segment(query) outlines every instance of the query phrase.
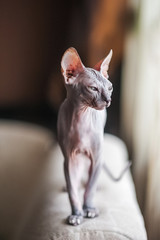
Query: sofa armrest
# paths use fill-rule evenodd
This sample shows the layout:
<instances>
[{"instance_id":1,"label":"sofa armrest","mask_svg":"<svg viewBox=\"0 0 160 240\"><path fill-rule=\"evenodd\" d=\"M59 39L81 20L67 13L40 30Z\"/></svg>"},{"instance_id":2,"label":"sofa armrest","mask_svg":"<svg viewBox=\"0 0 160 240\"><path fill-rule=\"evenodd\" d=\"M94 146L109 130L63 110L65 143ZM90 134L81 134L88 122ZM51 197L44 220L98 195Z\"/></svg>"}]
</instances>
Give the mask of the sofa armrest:
<instances>
[{"instance_id":1,"label":"sofa armrest","mask_svg":"<svg viewBox=\"0 0 160 240\"><path fill-rule=\"evenodd\" d=\"M100 216L94 219L85 219L83 223L76 227L70 226L65 223L65 219L70 213L70 207L67 193L62 190L65 185L63 170L63 158L58 145L53 148L51 163L48 174L48 183L45 194L43 196L37 203L37 207L24 232L22 238L24 240L47 240L51 239L58 240L62 240L83 239L88 240L92 239L123 240L130 239L135 240L146 240L147 238L143 219L136 198L134 186L130 171L128 171L120 182L112 182L103 170L99 180L99 185L95 199L96 205L100 211ZM123 142L116 137L106 134L104 142L104 151L103 156L108 166L115 176L122 170L127 162L127 157L128 159L126 148Z\"/></svg>"}]
</instances>

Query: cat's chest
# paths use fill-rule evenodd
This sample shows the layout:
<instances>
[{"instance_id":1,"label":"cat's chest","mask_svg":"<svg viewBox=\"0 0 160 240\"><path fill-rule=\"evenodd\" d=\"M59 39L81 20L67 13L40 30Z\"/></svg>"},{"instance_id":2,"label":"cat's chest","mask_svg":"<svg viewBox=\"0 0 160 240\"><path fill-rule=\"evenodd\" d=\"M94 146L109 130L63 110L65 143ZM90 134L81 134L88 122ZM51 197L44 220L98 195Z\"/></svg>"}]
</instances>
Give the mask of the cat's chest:
<instances>
[{"instance_id":1,"label":"cat's chest","mask_svg":"<svg viewBox=\"0 0 160 240\"><path fill-rule=\"evenodd\" d=\"M77 139L81 142L83 142L87 144L87 142L89 142L94 138L101 137L103 134L104 128L104 124L105 112L92 109L89 109L88 111L77 114L78 113L73 114L70 132L72 136L72 134L77 135Z\"/></svg>"},{"instance_id":2,"label":"cat's chest","mask_svg":"<svg viewBox=\"0 0 160 240\"><path fill-rule=\"evenodd\" d=\"M103 139L104 126L105 110L104 111L95 111L91 109L88 110L90 111L80 112L75 112L72 114L70 127L68 128L68 132L69 133L64 136L65 146L67 146L67 151L68 149L69 153L73 152L77 154L81 153L86 155L89 156L94 154L92 153L97 153L101 148L102 143Z\"/></svg>"}]
</instances>

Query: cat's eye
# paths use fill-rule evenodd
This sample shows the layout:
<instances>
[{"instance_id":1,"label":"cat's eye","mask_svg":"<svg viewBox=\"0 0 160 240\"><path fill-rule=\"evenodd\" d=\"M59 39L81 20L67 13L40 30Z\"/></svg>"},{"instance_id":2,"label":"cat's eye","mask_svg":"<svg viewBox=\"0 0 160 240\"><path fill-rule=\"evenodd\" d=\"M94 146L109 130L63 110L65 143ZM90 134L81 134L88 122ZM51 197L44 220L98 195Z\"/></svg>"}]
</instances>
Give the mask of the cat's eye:
<instances>
[{"instance_id":1,"label":"cat's eye","mask_svg":"<svg viewBox=\"0 0 160 240\"><path fill-rule=\"evenodd\" d=\"M98 91L98 88L97 88L93 86L89 86L89 88L93 91Z\"/></svg>"}]
</instances>

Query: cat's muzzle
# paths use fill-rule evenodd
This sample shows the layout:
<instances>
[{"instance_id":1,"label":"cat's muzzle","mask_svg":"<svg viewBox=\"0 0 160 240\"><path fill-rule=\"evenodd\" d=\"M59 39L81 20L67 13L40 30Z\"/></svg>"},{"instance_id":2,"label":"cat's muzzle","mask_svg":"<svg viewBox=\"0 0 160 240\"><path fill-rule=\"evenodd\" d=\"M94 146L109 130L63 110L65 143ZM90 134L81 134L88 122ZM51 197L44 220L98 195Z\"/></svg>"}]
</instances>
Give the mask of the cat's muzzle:
<instances>
[{"instance_id":1,"label":"cat's muzzle","mask_svg":"<svg viewBox=\"0 0 160 240\"><path fill-rule=\"evenodd\" d=\"M107 100L109 101L106 101L106 107L108 108L111 104L111 100Z\"/></svg>"}]
</instances>

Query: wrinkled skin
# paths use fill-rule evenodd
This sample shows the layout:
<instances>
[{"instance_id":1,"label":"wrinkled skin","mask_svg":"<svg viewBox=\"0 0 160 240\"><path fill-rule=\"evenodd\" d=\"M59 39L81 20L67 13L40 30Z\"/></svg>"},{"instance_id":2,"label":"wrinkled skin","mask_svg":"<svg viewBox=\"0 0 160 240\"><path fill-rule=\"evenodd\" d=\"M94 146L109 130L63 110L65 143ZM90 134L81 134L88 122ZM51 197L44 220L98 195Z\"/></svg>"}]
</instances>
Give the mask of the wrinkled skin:
<instances>
[{"instance_id":1,"label":"wrinkled skin","mask_svg":"<svg viewBox=\"0 0 160 240\"><path fill-rule=\"evenodd\" d=\"M83 217L93 218L98 215L98 210L93 205L93 198L96 188L97 178L103 163L102 162L102 147L104 127L106 120L106 107L109 107L111 102L111 95L113 90L112 85L108 78L107 70L112 56L112 52L102 61L95 66L95 69L87 68L83 65L78 54L74 48L70 48L63 55L61 64L66 88L67 90L67 97L60 107L58 118L58 139L64 158L64 170L66 181L72 212L68 219L68 223L75 226L80 224L83 220ZM81 180L86 160L89 164L89 176L84 195L84 202L82 206L79 196L79 189Z\"/></svg>"}]
</instances>

